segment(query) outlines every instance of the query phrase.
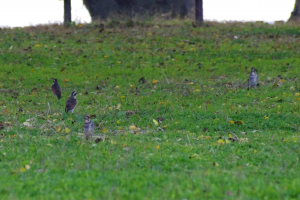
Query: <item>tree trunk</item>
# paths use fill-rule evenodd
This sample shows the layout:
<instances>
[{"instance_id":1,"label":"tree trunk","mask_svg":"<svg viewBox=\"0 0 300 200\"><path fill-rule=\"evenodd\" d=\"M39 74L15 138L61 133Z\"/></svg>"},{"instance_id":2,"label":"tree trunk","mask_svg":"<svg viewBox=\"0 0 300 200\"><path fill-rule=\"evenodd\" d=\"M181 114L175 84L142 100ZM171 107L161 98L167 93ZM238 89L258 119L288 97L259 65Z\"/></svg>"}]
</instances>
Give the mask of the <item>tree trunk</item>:
<instances>
[{"instance_id":1,"label":"tree trunk","mask_svg":"<svg viewBox=\"0 0 300 200\"><path fill-rule=\"evenodd\" d=\"M71 0L64 0L64 24L65 26L69 26L71 23Z\"/></svg>"},{"instance_id":2,"label":"tree trunk","mask_svg":"<svg viewBox=\"0 0 300 200\"><path fill-rule=\"evenodd\" d=\"M288 21L288 22L295 21L300 21L300 0L295 0L295 4L293 12L291 12L291 15Z\"/></svg>"},{"instance_id":3,"label":"tree trunk","mask_svg":"<svg viewBox=\"0 0 300 200\"><path fill-rule=\"evenodd\" d=\"M195 0L195 16L196 24L202 24L203 22L203 0Z\"/></svg>"},{"instance_id":4,"label":"tree trunk","mask_svg":"<svg viewBox=\"0 0 300 200\"><path fill-rule=\"evenodd\" d=\"M83 0L83 2L92 17L92 21L110 19L108 18L115 19L121 19L135 17L144 17L164 15L169 15L169 13L171 17L178 17L183 18L187 16L189 12L189 8L186 6L191 4L194 5L195 0Z\"/></svg>"}]
</instances>

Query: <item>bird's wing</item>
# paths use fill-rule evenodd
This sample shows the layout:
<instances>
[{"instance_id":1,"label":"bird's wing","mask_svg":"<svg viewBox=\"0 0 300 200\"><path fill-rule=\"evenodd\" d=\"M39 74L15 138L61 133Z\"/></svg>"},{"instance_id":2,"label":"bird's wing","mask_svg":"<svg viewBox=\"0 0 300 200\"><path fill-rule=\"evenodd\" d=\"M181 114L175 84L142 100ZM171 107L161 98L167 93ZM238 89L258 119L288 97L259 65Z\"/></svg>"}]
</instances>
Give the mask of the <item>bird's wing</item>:
<instances>
[{"instance_id":1,"label":"bird's wing","mask_svg":"<svg viewBox=\"0 0 300 200\"><path fill-rule=\"evenodd\" d=\"M66 106L66 110L67 112L73 109L76 105L76 99L71 98L67 101Z\"/></svg>"}]
</instances>

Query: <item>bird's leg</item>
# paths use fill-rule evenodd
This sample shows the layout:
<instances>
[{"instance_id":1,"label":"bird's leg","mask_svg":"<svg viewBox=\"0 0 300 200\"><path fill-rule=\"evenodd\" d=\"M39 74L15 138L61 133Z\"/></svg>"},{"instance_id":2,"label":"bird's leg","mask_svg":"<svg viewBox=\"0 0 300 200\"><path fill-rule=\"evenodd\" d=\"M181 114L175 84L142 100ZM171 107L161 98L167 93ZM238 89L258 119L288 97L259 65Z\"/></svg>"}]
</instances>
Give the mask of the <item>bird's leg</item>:
<instances>
[{"instance_id":1,"label":"bird's leg","mask_svg":"<svg viewBox=\"0 0 300 200\"><path fill-rule=\"evenodd\" d=\"M248 90L250 90L250 80L248 78Z\"/></svg>"}]
</instances>

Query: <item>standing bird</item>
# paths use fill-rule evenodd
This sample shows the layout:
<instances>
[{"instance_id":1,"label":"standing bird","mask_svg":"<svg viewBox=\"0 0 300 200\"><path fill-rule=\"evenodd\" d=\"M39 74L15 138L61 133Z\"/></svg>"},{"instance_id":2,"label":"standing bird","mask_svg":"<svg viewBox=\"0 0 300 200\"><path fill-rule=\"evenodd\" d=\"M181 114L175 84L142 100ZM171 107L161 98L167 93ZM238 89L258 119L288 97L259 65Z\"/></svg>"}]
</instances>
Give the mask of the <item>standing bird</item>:
<instances>
[{"instance_id":1,"label":"standing bird","mask_svg":"<svg viewBox=\"0 0 300 200\"><path fill-rule=\"evenodd\" d=\"M91 120L89 116L90 115L84 115L84 119L83 132L87 140L88 140L89 137L93 137L92 136L94 132L95 126L93 122Z\"/></svg>"},{"instance_id":2,"label":"standing bird","mask_svg":"<svg viewBox=\"0 0 300 200\"><path fill-rule=\"evenodd\" d=\"M77 104L77 102L76 98L77 92L75 91L73 91L70 98L68 99L66 103L65 112L73 111L72 112L72 114Z\"/></svg>"},{"instance_id":3,"label":"standing bird","mask_svg":"<svg viewBox=\"0 0 300 200\"><path fill-rule=\"evenodd\" d=\"M53 83L51 87L51 88L53 95L58 97L59 100L61 97L61 89L58 83L57 79L54 79L53 77Z\"/></svg>"},{"instance_id":4,"label":"standing bird","mask_svg":"<svg viewBox=\"0 0 300 200\"><path fill-rule=\"evenodd\" d=\"M251 68L251 73L248 80L248 90L252 87L254 87L256 89L258 81L258 75L257 75L254 67Z\"/></svg>"}]
</instances>

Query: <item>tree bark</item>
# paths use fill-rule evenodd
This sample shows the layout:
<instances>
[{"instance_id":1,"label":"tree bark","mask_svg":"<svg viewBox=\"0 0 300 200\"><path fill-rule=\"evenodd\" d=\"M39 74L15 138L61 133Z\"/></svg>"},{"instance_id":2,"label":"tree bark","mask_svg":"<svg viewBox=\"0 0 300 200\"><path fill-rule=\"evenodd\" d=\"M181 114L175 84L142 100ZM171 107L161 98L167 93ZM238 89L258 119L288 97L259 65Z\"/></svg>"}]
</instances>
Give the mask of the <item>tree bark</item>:
<instances>
[{"instance_id":1,"label":"tree bark","mask_svg":"<svg viewBox=\"0 0 300 200\"><path fill-rule=\"evenodd\" d=\"M189 13L189 7L186 5L194 4L195 0L83 0L83 2L92 17L92 21L103 20L111 18L114 19L121 19L135 17L147 17L152 16L167 15L173 17L178 17L182 18L186 17Z\"/></svg>"},{"instance_id":2,"label":"tree bark","mask_svg":"<svg viewBox=\"0 0 300 200\"><path fill-rule=\"evenodd\" d=\"M288 21L288 22L295 21L300 21L300 0L295 0L295 4L293 12L291 12L291 15Z\"/></svg>"},{"instance_id":3,"label":"tree bark","mask_svg":"<svg viewBox=\"0 0 300 200\"><path fill-rule=\"evenodd\" d=\"M64 24L65 26L69 26L71 23L71 0L64 0Z\"/></svg>"},{"instance_id":4,"label":"tree bark","mask_svg":"<svg viewBox=\"0 0 300 200\"><path fill-rule=\"evenodd\" d=\"M196 24L202 24L203 22L203 0L195 0L195 16Z\"/></svg>"}]
</instances>

